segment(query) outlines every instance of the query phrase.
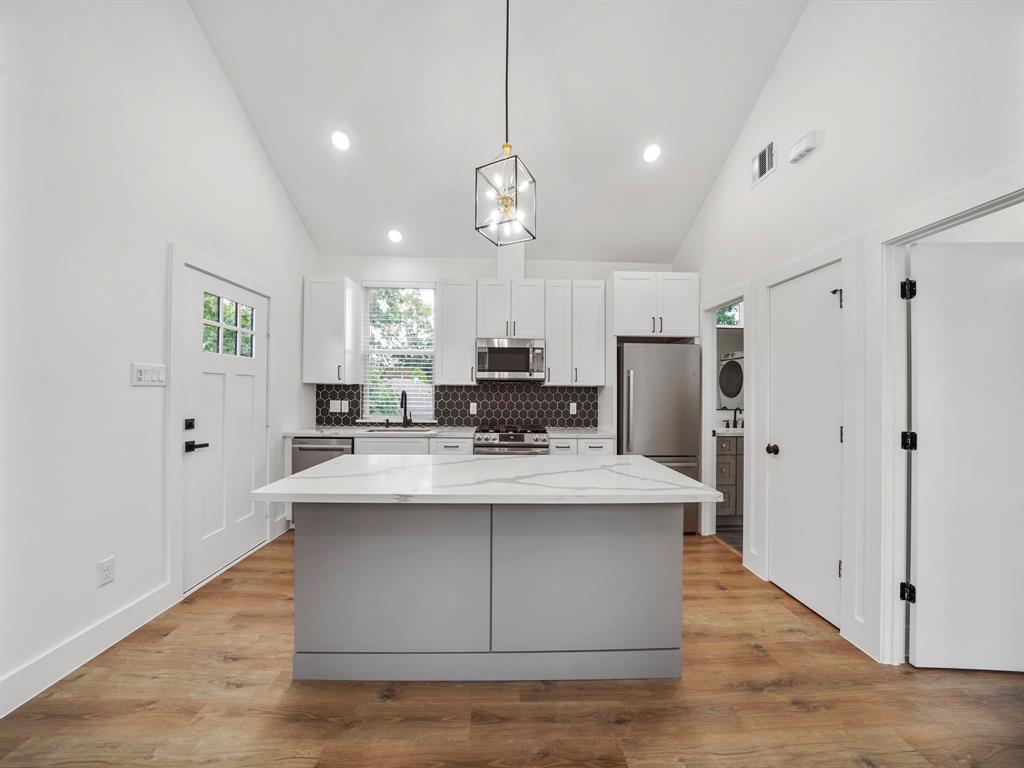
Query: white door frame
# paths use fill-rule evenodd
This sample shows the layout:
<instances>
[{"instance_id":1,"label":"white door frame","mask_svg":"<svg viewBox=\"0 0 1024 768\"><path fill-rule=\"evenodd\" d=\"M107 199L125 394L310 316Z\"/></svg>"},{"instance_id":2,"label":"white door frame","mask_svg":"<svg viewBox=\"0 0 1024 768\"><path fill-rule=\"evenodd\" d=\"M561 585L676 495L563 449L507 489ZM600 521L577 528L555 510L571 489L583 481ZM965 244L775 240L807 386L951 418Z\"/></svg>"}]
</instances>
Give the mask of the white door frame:
<instances>
[{"instance_id":1,"label":"white door frame","mask_svg":"<svg viewBox=\"0 0 1024 768\"><path fill-rule=\"evenodd\" d=\"M746 351L748 326L746 319L747 307L744 296L752 290L752 282L747 282L740 285L701 300L701 314L702 378L701 479L705 484L714 485L716 474L716 443L712 433L715 428L716 413L718 404L718 361L716 316L719 309L744 301L744 347ZM717 503L701 503L699 534L714 535L717 531ZM744 510L740 510L744 517L744 532L743 555L745 566L747 558L746 512L747 504L749 459L744 453ZM746 418L746 405L750 390L750 381L746 365L744 371L744 415ZM753 572L757 570L747 565Z\"/></svg>"},{"instance_id":2,"label":"white door frame","mask_svg":"<svg viewBox=\"0 0 1024 768\"><path fill-rule=\"evenodd\" d=\"M1014 205L1024 203L1024 168L1023 164L1002 172L867 233L865 239L864 260L868 327L866 327L867 359L872 365L865 378L873 385L866 394L871 400L878 418L869 428L876 432L867 438L875 448L880 474L865 490L879 501L879 540L878 583L882 595L878 637L871 645L878 648L878 660L884 663L901 664L905 657L905 605L899 598L899 583L905 579L907 536L907 493L905 455L898 445L898 434L904 429L907 405L905 305L899 295L898 284L905 274L904 244Z\"/></svg>"},{"instance_id":3,"label":"white door frame","mask_svg":"<svg viewBox=\"0 0 1024 768\"><path fill-rule=\"evenodd\" d=\"M184 317L176 299L176 291L180 291L185 269L195 269L265 297L268 303L267 326L269 332L273 306L271 292L268 286L230 265L177 243L170 243L168 265L168 376L166 405L165 490L168 578L175 595L184 595L184 512L182 486L184 475L182 426L184 417L184 383L179 381L179 371L184 370L190 340L181 332L188 324L190 318ZM269 440L270 374L271 368L270 345L266 343L267 357L267 404L268 412L265 416L264 438L267 442L267 468L269 477L270 451ZM232 565L227 565L188 591L195 591ZM265 543L271 540L271 516L268 509Z\"/></svg>"}]
</instances>

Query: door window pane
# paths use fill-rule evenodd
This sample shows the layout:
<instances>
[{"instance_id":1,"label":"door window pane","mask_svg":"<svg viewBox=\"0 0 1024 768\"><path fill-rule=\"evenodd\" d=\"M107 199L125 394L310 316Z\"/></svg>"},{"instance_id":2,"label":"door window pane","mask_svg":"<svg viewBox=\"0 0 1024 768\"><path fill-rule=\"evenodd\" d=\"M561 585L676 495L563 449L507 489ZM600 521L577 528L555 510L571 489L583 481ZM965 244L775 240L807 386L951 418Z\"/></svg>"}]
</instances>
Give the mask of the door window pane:
<instances>
[{"instance_id":1,"label":"door window pane","mask_svg":"<svg viewBox=\"0 0 1024 768\"><path fill-rule=\"evenodd\" d=\"M242 304L238 304L239 309L240 327L250 330L253 329L253 308Z\"/></svg>"},{"instance_id":2,"label":"door window pane","mask_svg":"<svg viewBox=\"0 0 1024 768\"><path fill-rule=\"evenodd\" d=\"M221 350L223 354L236 355L237 331L233 330L224 329L222 337L222 345Z\"/></svg>"},{"instance_id":3,"label":"door window pane","mask_svg":"<svg viewBox=\"0 0 1024 768\"><path fill-rule=\"evenodd\" d=\"M239 355L247 357L253 357L253 346L252 342L253 338L252 334L244 333L240 333L239 342Z\"/></svg>"},{"instance_id":4,"label":"door window pane","mask_svg":"<svg viewBox=\"0 0 1024 768\"><path fill-rule=\"evenodd\" d=\"M224 299L222 303L223 313L223 324L231 326L236 325L236 302L226 299Z\"/></svg>"},{"instance_id":5,"label":"door window pane","mask_svg":"<svg viewBox=\"0 0 1024 768\"><path fill-rule=\"evenodd\" d=\"M219 330L217 326L204 324L203 328L202 349L206 352L218 353L218 340Z\"/></svg>"},{"instance_id":6,"label":"door window pane","mask_svg":"<svg viewBox=\"0 0 1024 768\"><path fill-rule=\"evenodd\" d=\"M204 292L203 297L203 319L215 322L219 322L219 296Z\"/></svg>"}]
</instances>

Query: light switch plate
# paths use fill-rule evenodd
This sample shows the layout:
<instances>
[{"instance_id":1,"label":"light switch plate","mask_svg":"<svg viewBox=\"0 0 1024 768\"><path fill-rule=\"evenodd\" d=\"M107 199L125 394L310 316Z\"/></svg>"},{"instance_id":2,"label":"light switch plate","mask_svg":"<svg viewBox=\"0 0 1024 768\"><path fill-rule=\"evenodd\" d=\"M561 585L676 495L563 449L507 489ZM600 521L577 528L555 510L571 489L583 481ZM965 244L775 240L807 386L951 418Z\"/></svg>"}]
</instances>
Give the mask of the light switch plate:
<instances>
[{"instance_id":1,"label":"light switch plate","mask_svg":"<svg viewBox=\"0 0 1024 768\"><path fill-rule=\"evenodd\" d=\"M167 376L166 365L162 364L146 363L131 363L130 382L131 386L144 387L166 387L167 383Z\"/></svg>"},{"instance_id":2,"label":"light switch plate","mask_svg":"<svg viewBox=\"0 0 1024 768\"><path fill-rule=\"evenodd\" d=\"M339 413L342 411L341 400L329 400L329 413Z\"/></svg>"},{"instance_id":3,"label":"light switch plate","mask_svg":"<svg viewBox=\"0 0 1024 768\"><path fill-rule=\"evenodd\" d=\"M569 414L572 416L577 415L577 402L569 402Z\"/></svg>"},{"instance_id":4,"label":"light switch plate","mask_svg":"<svg viewBox=\"0 0 1024 768\"><path fill-rule=\"evenodd\" d=\"M475 402L470 402L469 405L469 414L472 415L476 415L477 413L477 403Z\"/></svg>"}]
</instances>

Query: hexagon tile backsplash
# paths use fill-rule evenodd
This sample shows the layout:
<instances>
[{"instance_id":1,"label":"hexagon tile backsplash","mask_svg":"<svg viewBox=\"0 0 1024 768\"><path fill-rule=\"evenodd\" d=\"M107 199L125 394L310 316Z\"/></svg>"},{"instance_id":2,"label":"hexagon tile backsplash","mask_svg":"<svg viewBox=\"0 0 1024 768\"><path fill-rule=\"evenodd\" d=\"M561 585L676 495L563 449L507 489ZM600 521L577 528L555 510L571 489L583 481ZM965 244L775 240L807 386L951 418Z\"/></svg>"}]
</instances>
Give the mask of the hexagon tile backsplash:
<instances>
[{"instance_id":1,"label":"hexagon tile backsplash","mask_svg":"<svg viewBox=\"0 0 1024 768\"><path fill-rule=\"evenodd\" d=\"M598 387L551 387L522 382L487 382L472 386L435 386L435 417L440 426L475 426L487 423L496 423L520 426L537 424L550 427L596 428L598 424ZM360 386L317 385L315 420L317 426L346 426L355 424L360 415ZM330 399L349 400L349 413L343 414L329 412ZM470 402L477 402L477 415L470 416L469 411ZM577 403L577 415L569 416L570 402Z\"/></svg>"}]
</instances>

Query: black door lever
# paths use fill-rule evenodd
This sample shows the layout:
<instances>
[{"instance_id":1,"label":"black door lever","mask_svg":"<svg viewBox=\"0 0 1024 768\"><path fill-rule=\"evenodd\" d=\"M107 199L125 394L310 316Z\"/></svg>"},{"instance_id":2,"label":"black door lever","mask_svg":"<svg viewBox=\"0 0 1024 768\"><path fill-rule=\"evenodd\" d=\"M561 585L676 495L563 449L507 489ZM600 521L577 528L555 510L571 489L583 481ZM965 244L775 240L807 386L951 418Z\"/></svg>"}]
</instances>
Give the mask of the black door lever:
<instances>
[{"instance_id":1,"label":"black door lever","mask_svg":"<svg viewBox=\"0 0 1024 768\"><path fill-rule=\"evenodd\" d=\"M184 442L184 452L187 453L195 451L197 449L209 447L209 443L197 443L192 440Z\"/></svg>"},{"instance_id":2,"label":"black door lever","mask_svg":"<svg viewBox=\"0 0 1024 768\"><path fill-rule=\"evenodd\" d=\"M773 455L779 455L779 446L776 444L770 444L766 446L766 453Z\"/></svg>"}]
</instances>

